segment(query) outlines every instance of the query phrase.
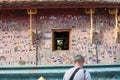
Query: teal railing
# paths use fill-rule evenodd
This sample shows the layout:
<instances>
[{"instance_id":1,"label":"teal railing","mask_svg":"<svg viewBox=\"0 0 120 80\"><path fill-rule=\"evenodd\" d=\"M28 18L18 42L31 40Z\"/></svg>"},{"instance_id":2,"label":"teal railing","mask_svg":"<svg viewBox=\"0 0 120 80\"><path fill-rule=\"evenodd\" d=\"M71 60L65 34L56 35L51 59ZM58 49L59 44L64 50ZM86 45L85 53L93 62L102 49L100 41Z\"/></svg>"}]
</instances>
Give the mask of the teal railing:
<instances>
[{"instance_id":1,"label":"teal railing","mask_svg":"<svg viewBox=\"0 0 120 80\"><path fill-rule=\"evenodd\" d=\"M71 65L56 65L58 66L54 65L42 65L40 66L15 66L9 67L11 66L7 67L0 67L0 80L38 80L38 78L42 76L47 80L62 80L64 72L73 66ZM120 65L118 64L113 64L115 65L109 64L111 65L107 64L109 65L105 64L107 65L103 64L105 65L100 64L102 65L85 65L84 68L90 72L92 76L92 80L120 80Z\"/></svg>"}]
</instances>

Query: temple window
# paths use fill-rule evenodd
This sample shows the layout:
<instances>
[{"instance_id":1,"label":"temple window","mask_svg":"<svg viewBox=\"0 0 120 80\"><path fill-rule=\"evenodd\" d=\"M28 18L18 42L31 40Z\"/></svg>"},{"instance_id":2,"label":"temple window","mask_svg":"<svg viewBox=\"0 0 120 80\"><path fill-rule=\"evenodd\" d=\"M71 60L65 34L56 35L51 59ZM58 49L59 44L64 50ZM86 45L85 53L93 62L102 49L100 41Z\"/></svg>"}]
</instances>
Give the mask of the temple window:
<instances>
[{"instance_id":1,"label":"temple window","mask_svg":"<svg viewBox=\"0 0 120 80\"><path fill-rule=\"evenodd\" d=\"M52 42L52 47L53 45L52 49L53 51L58 50L69 50L70 49L69 44L70 46L70 30L63 30L59 29L61 30L53 30L52 34L53 33L52 37L53 35Z\"/></svg>"}]
</instances>

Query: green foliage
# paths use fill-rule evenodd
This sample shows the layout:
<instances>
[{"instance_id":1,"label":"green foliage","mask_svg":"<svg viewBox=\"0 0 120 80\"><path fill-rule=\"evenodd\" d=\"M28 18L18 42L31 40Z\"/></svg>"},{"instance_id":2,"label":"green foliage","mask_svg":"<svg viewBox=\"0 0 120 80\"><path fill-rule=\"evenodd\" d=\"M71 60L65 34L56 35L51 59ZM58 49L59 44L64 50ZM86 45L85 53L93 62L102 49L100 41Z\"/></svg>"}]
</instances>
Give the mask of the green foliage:
<instances>
[{"instance_id":1,"label":"green foliage","mask_svg":"<svg viewBox=\"0 0 120 80\"><path fill-rule=\"evenodd\" d=\"M21 65L25 65L26 64L24 60L20 60L19 63Z\"/></svg>"},{"instance_id":2,"label":"green foliage","mask_svg":"<svg viewBox=\"0 0 120 80\"><path fill-rule=\"evenodd\" d=\"M5 56L4 56L0 56L0 60L4 60L5 62L6 58Z\"/></svg>"}]
</instances>

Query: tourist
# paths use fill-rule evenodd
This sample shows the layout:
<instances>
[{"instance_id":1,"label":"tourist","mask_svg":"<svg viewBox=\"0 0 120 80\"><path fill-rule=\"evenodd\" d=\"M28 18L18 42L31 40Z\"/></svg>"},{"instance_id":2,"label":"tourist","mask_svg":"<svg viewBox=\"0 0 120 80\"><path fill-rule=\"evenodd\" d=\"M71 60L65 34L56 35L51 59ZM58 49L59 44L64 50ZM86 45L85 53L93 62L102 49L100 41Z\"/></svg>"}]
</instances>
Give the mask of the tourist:
<instances>
[{"instance_id":1,"label":"tourist","mask_svg":"<svg viewBox=\"0 0 120 80\"><path fill-rule=\"evenodd\" d=\"M84 69L83 68L84 62L85 62L84 58L80 55L76 55L74 58L74 67L65 72L63 79L64 80L91 80L91 76L89 72Z\"/></svg>"}]
</instances>

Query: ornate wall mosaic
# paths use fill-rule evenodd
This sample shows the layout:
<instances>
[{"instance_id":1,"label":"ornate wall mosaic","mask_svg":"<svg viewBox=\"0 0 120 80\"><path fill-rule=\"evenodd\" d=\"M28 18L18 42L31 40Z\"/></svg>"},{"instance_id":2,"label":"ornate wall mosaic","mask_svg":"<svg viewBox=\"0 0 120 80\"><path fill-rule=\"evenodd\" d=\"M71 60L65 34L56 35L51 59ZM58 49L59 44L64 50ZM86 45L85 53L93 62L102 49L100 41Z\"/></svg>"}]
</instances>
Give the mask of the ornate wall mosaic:
<instances>
[{"instance_id":1,"label":"ornate wall mosaic","mask_svg":"<svg viewBox=\"0 0 120 80\"><path fill-rule=\"evenodd\" d=\"M72 64L73 62L73 56L77 54L81 54L85 57L86 61L86 64L96 64L97 60L96 59L96 52L98 55L98 60L99 64L109 64L107 63L114 64L119 64L120 62L120 56L119 58L120 52L120 39L115 45L114 41L114 37L115 17L114 15L109 14L107 10L103 9L97 9L93 17L94 36L93 42L95 43L90 44L90 16L89 14L85 14L84 9L80 9L80 10L76 9L74 10L68 9L64 9L56 10L58 9L49 10L45 9L47 10L38 10L37 14L33 15L32 24L34 34L35 33L32 46L30 46L31 41L30 38L29 15L28 15L26 10L13 10L1 11L0 28L0 66L4 66L11 65L9 66L18 65L36 65L36 60L38 63L38 65L48 64L52 65L53 64ZM52 30L54 29L71 29L71 40L70 38L71 49L69 50L59 50L53 51L52 48ZM96 35L99 42L96 45ZM38 59L35 58L39 57L38 58ZM37 57L36 55L37 52Z\"/></svg>"}]
</instances>

